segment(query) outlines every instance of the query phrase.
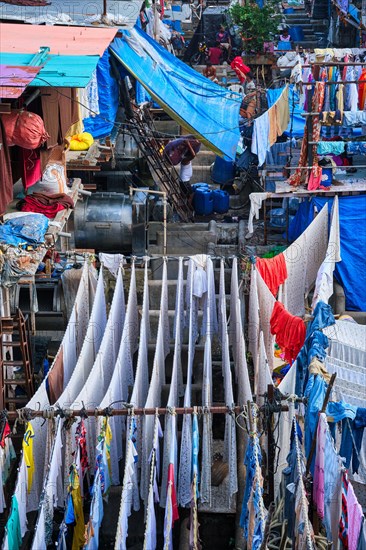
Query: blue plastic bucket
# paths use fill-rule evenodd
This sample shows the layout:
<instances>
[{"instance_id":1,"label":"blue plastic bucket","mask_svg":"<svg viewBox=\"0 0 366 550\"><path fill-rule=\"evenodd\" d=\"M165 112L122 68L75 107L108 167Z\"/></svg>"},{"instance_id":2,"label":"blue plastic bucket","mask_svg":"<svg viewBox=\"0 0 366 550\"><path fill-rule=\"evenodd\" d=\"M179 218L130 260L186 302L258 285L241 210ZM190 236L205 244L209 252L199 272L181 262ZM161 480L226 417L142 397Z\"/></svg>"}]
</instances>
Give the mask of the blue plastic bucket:
<instances>
[{"instance_id":1,"label":"blue plastic bucket","mask_svg":"<svg viewBox=\"0 0 366 550\"><path fill-rule=\"evenodd\" d=\"M305 40L304 39L304 32L302 26L294 26L289 29L289 33L292 41L297 41L297 42Z\"/></svg>"},{"instance_id":2,"label":"blue plastic bucket","mask_svg":"<svg viewBox=\"0 0 366 550\"><path fill-rule=\"evenodd\" d=\"M213 208L214 212L219 213L226 213L229 209L229 194L225 191L220 190L216 190L212 192L213 198Z\"/></svg>"},{"instance_id":3,"label":"blue plastic bucket","mask_svg":"<svg viewBox=\"0 0 366 550\"><path fill-rule=\"evenodd\" d=\"M295 12L294 8L285 8L283 11L284 14L294 14Z\"/></svg>"},{"instance_id":4,"label":"blue plastic bucket","mask_svg":"<svg viewBox=\"0 0 366 550\"><path fill-rule=\"evenodd\" d=\"M333 175L333 171L332 168L322 168L322 172L321 185L324 187L330 187L332 184Z\"/></svg>"},{"instance_id":5,"label":"blue plastic bucket","mask_svg":"<svg viewBox=\"0 0 366 550\"><path fill-rule=\"evenodd\" d=\"M212 179L214 183L222 185L226 185L232 183L235 177L235 165L232 161L228 161L218 156L216 156L215 162L213 168L212 175Z\"/></svg>"},{"instance_id":6,"label":"blue plastic bucket","mask_svg":"<svg viewBox=\"0 0 366 550\"><path fill-rule=\"evenodd\" d=\"M205 189L199 189L194 193L193 200L193 206L197 215L208 215L213 213L213 202L212 191Z\"/></svg>"}]
</instances>

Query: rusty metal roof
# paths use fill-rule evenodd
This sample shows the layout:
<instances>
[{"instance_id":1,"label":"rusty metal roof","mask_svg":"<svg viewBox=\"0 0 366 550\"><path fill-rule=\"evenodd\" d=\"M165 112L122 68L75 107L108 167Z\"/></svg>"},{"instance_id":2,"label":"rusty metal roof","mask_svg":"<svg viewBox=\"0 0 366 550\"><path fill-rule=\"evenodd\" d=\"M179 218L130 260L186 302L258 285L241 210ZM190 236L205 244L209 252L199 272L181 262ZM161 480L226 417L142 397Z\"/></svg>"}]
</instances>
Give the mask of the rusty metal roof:
<instances>
[{"instance_id":1,"label":"rusty metal roof","mask_svg":"<svg viewBox=\"0 0 366 550\"><path fill-rule=\"evenodd\" d=\"M27 66L20 66L4 65L0 64L0 98L13 99L18 98L23 92L26 87L27 87L40 71L41 67Z\"/></svg>"}]
</instances>

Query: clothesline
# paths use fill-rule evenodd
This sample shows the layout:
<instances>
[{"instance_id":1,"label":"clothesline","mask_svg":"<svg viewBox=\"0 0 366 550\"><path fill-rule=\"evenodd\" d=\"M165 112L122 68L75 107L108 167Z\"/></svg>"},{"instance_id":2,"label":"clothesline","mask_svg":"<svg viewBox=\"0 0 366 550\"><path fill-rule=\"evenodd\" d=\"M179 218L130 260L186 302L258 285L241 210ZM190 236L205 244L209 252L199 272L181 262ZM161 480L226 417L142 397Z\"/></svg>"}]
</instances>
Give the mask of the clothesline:
<instances>
[{"instance_id":1,"label":"clothesline","mask_svg":"<svg viewBox=\"0 0 366 550\"><path fill-rule=\"evenodd\" d=\"M90 417L130 416L145 416L174 414L179 415L192 414L196 411L199 415L206 414L240 414L246 410L245 405L223 406L218 406L174 407L140 408L135 408L128 403L124 409L88 409L73 410L67 409L49 409L41 410L19 409L16 411L6 411L6 415L9 420L18 419L21 421L39 417L49 419L56 417L72 418L77 417L83 418ZM282 404L281 411L288 411L288 406ZM297 397L296 402L302 402L303 398Z\"/></svg>"}]
</instances>

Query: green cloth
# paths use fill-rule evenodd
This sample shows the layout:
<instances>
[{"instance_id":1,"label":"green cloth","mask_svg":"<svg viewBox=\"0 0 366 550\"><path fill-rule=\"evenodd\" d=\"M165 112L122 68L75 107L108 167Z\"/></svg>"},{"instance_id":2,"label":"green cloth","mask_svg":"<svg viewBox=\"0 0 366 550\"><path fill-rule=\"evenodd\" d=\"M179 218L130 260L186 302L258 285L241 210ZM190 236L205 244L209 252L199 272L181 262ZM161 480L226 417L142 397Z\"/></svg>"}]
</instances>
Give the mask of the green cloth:
<instances>
[{"instance_id":1,"label":"green cloth","mask_svg":"<svg viewBox=\"0 0 366 550\"><path fill-rule=\"evenodd\" d=\"M286 246L278 245L273 248L268 252L261 256L263 258L272 258L276 256L282 252L287 248Z\"/></svg>"},{"instance_id":2,"label":"green cloth","mask_svg":"<svg viewBox=\"0 0 366 550\"><path fill-rule=\"evenodd\" d=\"M8 519L6 526L6 530L8 545L8 550L19 550L21 546L22 542L20 523L18 505L18 503L15 495L13 495L12 498L11 513Z\"/></svg>"}]
</instances>

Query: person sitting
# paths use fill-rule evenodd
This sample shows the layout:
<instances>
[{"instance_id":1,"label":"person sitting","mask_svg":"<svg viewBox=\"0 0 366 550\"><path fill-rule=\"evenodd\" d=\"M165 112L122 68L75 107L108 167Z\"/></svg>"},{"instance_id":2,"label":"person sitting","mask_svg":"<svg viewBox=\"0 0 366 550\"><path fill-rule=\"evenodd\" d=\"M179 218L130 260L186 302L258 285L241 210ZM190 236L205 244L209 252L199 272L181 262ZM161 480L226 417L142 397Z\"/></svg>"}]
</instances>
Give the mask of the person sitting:
<instances>
[{"instance_id":1,"label":"person sitting","mask_svg":"<svg viewBox=\"0 0 366 550\"><path fill-rule=\"evenodd\" d=\"M213 65L219 65L221 64L222 56L222 50L220 47L220 43L216 42L214 47L210 47L208 53L208 61Z\"/></svg>"},{"instance_id":2,"label":"person sitting","mask_svg":"<svg viewBox=\"0 0 366 550\"><path fill-rule=\"evenodd\" d=\"M203 76L204 76L217 84L218 80L216 76L216 70L215 68L209 60L206 64L206 66L203 72Z\"/></svg>"},{"instance_id":3,"label":"person sitting","mask_svg":"<svg viewBox=\"0 0 366 550\"><path fill-rule=\"evenodd\" d=\"M220 27L219 31L216 35L216 40L220 45L223 48L227 51L227 57L229 57L231 52L231 40L229 32L225 29L224 25L220 25Z\"/></svg>"},{"instance_id":4,"label":"person sitting","mask_svg":"<svg viewBox=\"0 0 366 550\"><path fill-rule=\"evenodd\" d=\"M254 80L254 76L252 72L250 70L249 72L245 74L244 92L246 95L251 93L251 92L255 91L256 87L255 81Z\"/></svg>"},{"instance_id":5,"label":"person sitting","mask_svg":"<svg viewBox=\"0 0 366 550\"><path fill-rule=\"evenodd\" d=\"M287 28L286 28L284 29L283 30L281 35L280 33L280 41L285 42L291 42L291 38L289 34L289 32Z\"/></svg>"}]
</instances>

